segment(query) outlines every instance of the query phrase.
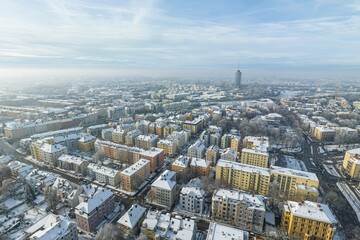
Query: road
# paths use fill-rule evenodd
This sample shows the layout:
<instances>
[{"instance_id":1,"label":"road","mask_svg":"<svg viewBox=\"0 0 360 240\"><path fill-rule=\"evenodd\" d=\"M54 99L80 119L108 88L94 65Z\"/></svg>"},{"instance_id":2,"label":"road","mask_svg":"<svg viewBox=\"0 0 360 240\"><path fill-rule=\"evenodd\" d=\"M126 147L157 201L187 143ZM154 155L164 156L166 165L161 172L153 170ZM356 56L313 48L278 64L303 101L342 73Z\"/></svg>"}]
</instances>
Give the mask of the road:
<instances>
[{"instance_id":1,"label":"road","mask_svg":"<svg viewBox=\"0 0 360 240\"><path fill-rule=\"evenodd\" d=\"M320 144L320 143L311 139L304 133L306 140L303 147L303 153L297 154L296 153L296 157L302 160L305 164L309 171L315 173L319 180L320 186L324 189L325 193L332 191L337 193L339 197L346 203L345 207L344 212L335 212L336 216L345 230L350 230L351 227L359 224L357 217L354 211L348 202L342 194L336 185L340 178L334 176L330 174L323 168L322 164L324 156L319 155L317 150ZM330 204L330 209L334 210L337 208Z\"/></svg>"}]
</instances>

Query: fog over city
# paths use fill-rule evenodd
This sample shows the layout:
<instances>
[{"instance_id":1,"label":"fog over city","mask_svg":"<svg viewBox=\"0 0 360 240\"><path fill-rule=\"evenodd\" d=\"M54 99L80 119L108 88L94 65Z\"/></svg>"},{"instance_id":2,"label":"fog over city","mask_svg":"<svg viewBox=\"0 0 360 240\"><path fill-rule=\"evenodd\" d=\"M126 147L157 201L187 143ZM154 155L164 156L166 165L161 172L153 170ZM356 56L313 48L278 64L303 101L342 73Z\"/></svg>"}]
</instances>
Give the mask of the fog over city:
<instances>
[{"instance_id":1,"label":"fog over city","mask_svg":"<svg viewBox=\"0 0 360 240\"><path fill-rule=\"evenodd\" d=\"M217 1L170 1L148 0L118 1L88 1L20 0L18 1L2 1L0 11L0 51L1 81L7 78L22 79L29 77L69 77L73 75L77 77L105 76L126 77L130 76L165 77L229 77L238 64L248 73L243 78L260 79L264 77L296 79L298 77L303 78L356 79L359 74L360 58L359 38L360 30L360 1L323 0L309 1L230 1L224 3Z\"/></svg>"},{"instance_id":2,"label":"fog over city","mask_svg":"<svg viewBox=\"0 0 360 240\"><path fill-rule=\"evenodd\" d=\"M0 240L360 240L360 0L196 0L192 1L176 0L0 0Z\"/></svg>"}]
</instances>

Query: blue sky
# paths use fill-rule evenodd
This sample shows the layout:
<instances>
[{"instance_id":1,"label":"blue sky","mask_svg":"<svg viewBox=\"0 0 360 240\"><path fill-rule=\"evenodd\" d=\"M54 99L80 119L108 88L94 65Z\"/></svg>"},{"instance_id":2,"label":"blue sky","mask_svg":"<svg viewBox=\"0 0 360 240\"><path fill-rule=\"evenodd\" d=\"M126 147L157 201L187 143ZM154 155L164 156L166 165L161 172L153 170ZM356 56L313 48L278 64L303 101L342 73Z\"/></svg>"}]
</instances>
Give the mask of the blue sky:
<instances>
[{"instance_id":1,"label":"blue sky","mask_svg":"<svg viewBox=\"0 0 360 240\"><path fill-rule=\"evenodd\" d=\"M342 0L255 0L231 1L215 0L179 1L141 0L126 1L98 0L87 1L77 0L1 0L0 6L0 77L17 74L40 74L46 71L62 73L67 69L68 74L94 72L101 74L105 72L128 75L196 76L201 75L232 76L239 62L245 76L262 76L270 73L279 76L295 73L310 76L359 76L360 70L360 1Z\"/></svg>"}]
</instances>

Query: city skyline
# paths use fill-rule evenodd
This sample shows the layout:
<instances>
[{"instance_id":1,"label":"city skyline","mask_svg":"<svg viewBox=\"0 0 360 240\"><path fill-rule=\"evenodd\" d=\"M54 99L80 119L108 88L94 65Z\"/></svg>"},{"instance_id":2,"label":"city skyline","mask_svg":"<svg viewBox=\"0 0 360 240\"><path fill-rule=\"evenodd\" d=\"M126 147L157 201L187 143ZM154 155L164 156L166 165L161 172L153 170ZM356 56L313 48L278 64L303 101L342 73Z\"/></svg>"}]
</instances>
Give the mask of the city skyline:
<instances>
[{"instance_id":1,"label":"city skyline","mask_svg":"<svg viewBox=\"0 0 360 240\"><path fill-rule=\"evenodd\" d=\"M44 77L55 75L59 77L104 75L131 76L147 76L204 77L211 76L231 78L240 61L244 78L269 76L280 77L293 77L355 78L359 73L360 62L358 36L360 32L360 1L347 1L347 5L340 1L258 1L251 3L244 1L213 2L195 1L188 3L180 1L123 1L119 3L115 1L77 1L62 2L50 0L46 1L3 1L0 11L0 25L2 32L0 39L0 62L1 66L0 79L34 76Z\"/></svg>"}]
</instances>

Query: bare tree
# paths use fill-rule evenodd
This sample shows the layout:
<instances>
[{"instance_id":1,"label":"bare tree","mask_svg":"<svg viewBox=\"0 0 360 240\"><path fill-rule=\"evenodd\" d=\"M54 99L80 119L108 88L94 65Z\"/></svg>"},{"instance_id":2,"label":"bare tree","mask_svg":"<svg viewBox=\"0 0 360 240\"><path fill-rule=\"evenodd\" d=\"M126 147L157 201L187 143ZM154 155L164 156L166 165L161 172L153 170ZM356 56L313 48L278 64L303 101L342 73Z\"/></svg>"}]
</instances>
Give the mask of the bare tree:
<instances>
[{"instance_id":1,"label":"bare tree","mask_svg":"<svg viewBox=\"0 0 360 240\"><path fill-rule=\"evenodd\" d=\"M103 162L105 159L104 153L103 155L100 151L96 151L93 155L92 157L94 162L96 163L101 162L99 163L103 164Z\"/></svg>"},{"instance_id":2,"label":"bare tree","mask_svg":"<svg viewBox=\"0 0 360 240\"><path fill-rule=\"evenodd\" d=\"M95 237L95 240L112 240L125 239L122 237L122 233L120 230L116 225L111 223L107 223L99 230Z\"/></svg>"},{"instance_id":3,"label":"bare tree","mask_svg":"<svg viewBox=\"0 0 360 240\"><path fill-rule=\"evenodd\" d=\"M50 207L53 212L56 212L57 208L56 208L59 202L58 194L56 189L49 186L47 187L46 188L44 194L45 195L45 199L48 203Z\"/></svg>"},{"instance_id":4,"label":"bare tree","mask_svg":"<svg viewBox=\"0 0 360 240\"><path fill-rule=\"evenodd\" d=\"M5 165L1 164L0 167L0 188L2 185L3 180L7 179L12 177L12 173L10 167L9 167Z\"/></svg>"},{"instance_id":5,"label":"bare tree","mask_svg":"<svg viewBox=\"0 0 360 240\"><path fill-rule=\"evenodd\" d=\"M176 178L177 178L177 182L180 184L184 184L186 183L193 178L195 178L195 173L194 173L189 169L191 168L186 168L182 171L178 172Z\"/></svg>"},{"instance_id":6,"label":"bare tree","mask_svg":"<svg viewBox=\"0 0 360 240\"><path fill-rule=\"evenodd\" d=\"M0 196L2 195L6 196L10 195L10 197L14 196L16 192L16 186L15 188L16 182L12 179L4 179L0 188Z\"/></svg>"},{"instance_id":7,"label":"bare tree","mask_svg":"<svg viewBox=\"0 0 360 240\"><path fill-rule=\"evenodd\" d=\"M329 204L335 211L340 212L345 211L346 209L346 203L344 199L340 197L337 193L333 191L328 191L323 198L323 202Z\"/></svg>"},{"instance_id":8,"label":"bare tree","mask_svg":"<svg viewBox=\"0 0 360 240\"><path fill-rule=\"evenodd\" d=\"M155 194L151 188L147 195L147 197L146 197L148 201L152 203L155 199L156 198Z\"/></svg>"},{"instance_id":9,"label":"bare tree","mask_svg":"<svg viewBox=\"0 0 360 240\"><path fill-rule=\"evenodd\" d=\"M203 185L203 189L204 189L207 195L207 196L211 196L213 193L215 189L219 188L224 186L224 185L217 181L215 181L215 179L209 176L204 176L200 178L202 179L201 180Z\"/></svg>"},{"instance_id":10,"label":"bare tree","mask_svg":"<svg viewBox=\"0 0 360 240\"><path fill-rule=\"evenodd\" d=\"M350 226L347 228L352 230L348 231L347 230L347 234L346 235L348 239L360 239L360 227L358 226Z\"/></svg>"}]
</instances>

